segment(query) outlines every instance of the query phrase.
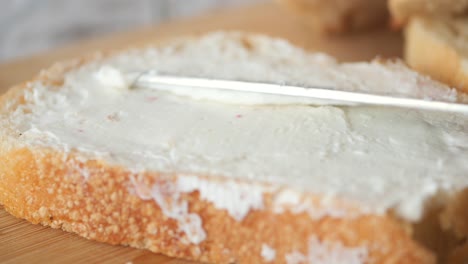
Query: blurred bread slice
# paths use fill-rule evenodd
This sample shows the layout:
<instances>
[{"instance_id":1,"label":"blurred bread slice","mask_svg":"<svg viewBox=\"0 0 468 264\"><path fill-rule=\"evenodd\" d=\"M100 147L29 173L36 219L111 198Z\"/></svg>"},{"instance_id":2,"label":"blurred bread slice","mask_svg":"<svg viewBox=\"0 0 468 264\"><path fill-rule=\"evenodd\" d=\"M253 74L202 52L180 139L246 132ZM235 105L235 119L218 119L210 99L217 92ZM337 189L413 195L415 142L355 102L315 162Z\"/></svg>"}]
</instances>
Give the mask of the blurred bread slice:
<instances>
[{"instance_id":1,"label":"blurred bread slice","mask_svg":"<svg viewBox=\"0 0 468 264\"><path fill-rule=\"evenodd\" d=\"M448 19L431 19L420 17L414 17L410 19L405 32L406 37L405 56L407 63L412 67L418 71L427 74L436 79L462 91L468 92L468 45L468 18Z\"/></svg>"},{"instance_id":2,"label":"blurred bread slice","mask_svg":"<svg viewBox=\"0 0 468 264\"><path fill-rule=\"evenodd\" d=\"M328 1L316 0L277 0L299 15L299 18L316 31L322 33L337 33L367 29L380 25L386 22L388 17L387 4L387 0L332 0Z\"/></svg>"},{"instance_id":3,"label":"blurred bread slice","mask_svg":"<svg viewBox=\"0 0 468 264\"><path fill-rule=\"evenodd\" d=\"M468 0L389 0L389 8L392 15L393 19L397 24L401 24L406 23L408 19L412 16L417 15L436 17L444 17L459 16L468 13Z\"/></svg>"}]
</instances>

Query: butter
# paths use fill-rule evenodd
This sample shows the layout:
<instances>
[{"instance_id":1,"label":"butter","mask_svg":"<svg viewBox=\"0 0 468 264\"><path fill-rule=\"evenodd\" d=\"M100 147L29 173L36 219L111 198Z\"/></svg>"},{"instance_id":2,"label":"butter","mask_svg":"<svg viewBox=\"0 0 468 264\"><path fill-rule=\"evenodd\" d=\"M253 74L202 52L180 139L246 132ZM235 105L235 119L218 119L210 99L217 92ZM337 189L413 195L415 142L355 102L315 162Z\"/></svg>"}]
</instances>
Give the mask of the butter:
<instances>
[{"instance_id":1,"label":"butter","mask_svg":"<svg viewBox=\"0 0 468 264\"><path fill-rule=\"evenodd\" d=\"M102 86L104 86L120 90L124 90L128 89L130 84L131 84L130 81L125 78L124 73L123 73L116 68L107 65L102 67L95 73L95 78L100 82Z\"/></svg>"}]
</instances>

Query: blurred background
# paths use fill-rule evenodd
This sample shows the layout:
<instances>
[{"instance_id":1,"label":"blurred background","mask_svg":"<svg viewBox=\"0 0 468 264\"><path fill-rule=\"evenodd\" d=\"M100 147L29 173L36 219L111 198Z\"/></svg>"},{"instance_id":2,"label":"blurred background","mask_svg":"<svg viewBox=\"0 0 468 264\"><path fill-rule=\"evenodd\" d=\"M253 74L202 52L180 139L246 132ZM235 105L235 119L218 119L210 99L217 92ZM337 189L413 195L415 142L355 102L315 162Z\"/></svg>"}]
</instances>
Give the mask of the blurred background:
<instances>
[{"instance_id":1,"label":"blurred background","mask_svg":"<svg viewBox=\"0 0 468 264\"><path fill-rule=\"evenodd\" d=\"M0 9L0 62L41 52L73 41L130 29L140 26L160 23L172 19L196 15L205 12L262 1L260 0L77 0L3 0Z\"/></svg>"}]
</instances>

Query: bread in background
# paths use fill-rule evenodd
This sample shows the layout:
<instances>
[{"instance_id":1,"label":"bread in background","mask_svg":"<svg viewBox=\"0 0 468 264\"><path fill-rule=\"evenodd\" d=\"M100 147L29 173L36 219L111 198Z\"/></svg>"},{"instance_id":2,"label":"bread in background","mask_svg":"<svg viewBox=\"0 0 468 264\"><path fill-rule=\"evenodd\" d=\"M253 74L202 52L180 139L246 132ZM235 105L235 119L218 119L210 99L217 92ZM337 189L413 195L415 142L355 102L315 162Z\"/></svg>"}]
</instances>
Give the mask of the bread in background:
<instances>
[{"instance_id":1,"label":"bread in background","mask_svg":"<svg viewBox=\"0 0 468 264\"><path fill-rule=\"evenodd\" d=\"M387 4L387 0L331 0L327 1L319 0L276 0L283 4L296 13L301 20L315 31L322 33L339 33L363 30L378 26L387 22L388 17Z\"/></svg>"},{"instance_id":2,"label":"bread in background","mask_svg":"<svg viewBox=\"0 0 468 264\"><path fill-rule=\"evenodd\" d=\"M438 17L442 17L459 16L468 13L468 0L389 0L389 8L392 15L393 21L398 25L406 23L411 16L420 15L425 16Z\"/></svg>"},{"instance_id":3,"label":"bread in background","mask_svg":"<svg viewBox=\"0 0 468 264\"><path fill-rule=\"evenodd\" d=\"M408 64L419 72L426 74L457 89L468 93L468 18L448 19L435 19L419 17L412 17L406 27L405 32L406 43L405 46L405 59Z\"/></svg>"}]
</instances>

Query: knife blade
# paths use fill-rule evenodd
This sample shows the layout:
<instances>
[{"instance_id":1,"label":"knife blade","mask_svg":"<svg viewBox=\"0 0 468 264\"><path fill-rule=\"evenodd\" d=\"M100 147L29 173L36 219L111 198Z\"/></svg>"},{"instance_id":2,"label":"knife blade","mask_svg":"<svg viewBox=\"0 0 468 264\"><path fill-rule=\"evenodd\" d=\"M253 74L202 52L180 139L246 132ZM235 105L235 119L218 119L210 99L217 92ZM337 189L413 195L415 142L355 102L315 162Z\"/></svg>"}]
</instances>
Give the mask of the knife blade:
<instances>
[{"instance_id":1,"label":"knife blade","mask_svg":"<svg viewBox=\"0 0 468 264\"><path fill-rule=\"evenodd\" d=\"M312 105L320 104L337 105L361 105L382 106L403 108L436 111L461 113L468 114L468 104L457 103L446 101L437 101L372 94L350 91L337 90L326 87L314 86L316 87L304 87L271 83L239 81L229 80L188 77L184 77L160 74L154 71L149 71L138 74L136 77L133 77L132 88L141 87L153 89L170 91L171 87L190 89L198 89L235 92L247 94L260 94L287 97L293 101L296 99L303 101L310 98Z\"/></svg>"}]
</instances>

